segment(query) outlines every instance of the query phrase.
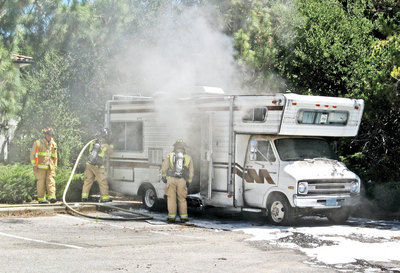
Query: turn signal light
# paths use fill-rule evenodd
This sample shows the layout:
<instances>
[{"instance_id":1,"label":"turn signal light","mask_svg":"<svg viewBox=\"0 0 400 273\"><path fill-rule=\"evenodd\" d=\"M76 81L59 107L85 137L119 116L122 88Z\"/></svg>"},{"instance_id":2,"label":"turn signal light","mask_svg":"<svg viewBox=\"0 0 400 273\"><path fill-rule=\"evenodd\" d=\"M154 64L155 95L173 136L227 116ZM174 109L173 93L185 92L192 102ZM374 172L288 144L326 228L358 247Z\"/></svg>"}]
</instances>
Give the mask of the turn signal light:
<instances>
[{"instance_id":1,"label":"turn signal light","mask_svg":"<svg viewBox=\"0 0 400 273\"><path fill-rule=\"evenodd\" d=\"M320 105L321 104L317 104L315 105L319 107Z\"/></svg>"},{"instance_id":2,"label":"turn signal light","mask_svg":"<svg viewBox=\"0 0 400 273\"><path fill-rule=\"evenodd\" d=\"M275 100L273 100L272 103L275 104L278 102Z\"/></svg>"},{"instance_id":3,"label":"turn signal light","mask_svg":"<svg viewBox=\"0 0 400 273\"><path fill-rule=\"evenodd\" d=\"M293 102L292 105L297 105L297 102Z\"/></svg>"},{"instance_id":4,"label":"turn signal light","mask_svg":"<svg viewBox=\"0 0 400 273\"><path fill-rule=\"evenodd\" d=\"M359 109L359 107L357 106L355 106L355 109Z\"/></svg>"},{"instance_id":5,"label":"turn signal light","mask_svg":"<svg viewBox=\"0 0 400 273\"><path fill-rule=\"evenodd\" d=\"M337 108L337 106L332 106L333 108Z\"/></svg>"},{"instance_id":6,"label":"turn signal light","mask_svg":"<svg viewBox=\"0 0 400 273\"><path fill-rule=\"evenodd\" d=\"M325 105L325 107L329 107L329 105Z\"/></svg>"}]
</instances>

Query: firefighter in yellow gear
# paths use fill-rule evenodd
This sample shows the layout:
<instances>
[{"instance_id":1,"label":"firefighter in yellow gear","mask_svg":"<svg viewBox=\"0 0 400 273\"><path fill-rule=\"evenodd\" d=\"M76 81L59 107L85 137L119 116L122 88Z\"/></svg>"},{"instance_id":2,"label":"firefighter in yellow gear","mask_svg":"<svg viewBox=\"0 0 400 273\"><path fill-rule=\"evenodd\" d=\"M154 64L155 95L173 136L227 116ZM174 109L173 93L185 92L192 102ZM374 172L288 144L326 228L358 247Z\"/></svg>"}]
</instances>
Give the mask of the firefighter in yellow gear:
<instances>
[{"instance_id":1,"label":"firefighter in yellow gear","mask_svg":"<svg viewBox=\"0 0 400 273\"><path fill-rule=\"evenodd\" d=\"M37 188L38 202L42 204L48 203L48 199L51 203L56 203L56 185L55 180L57 165L57 146L53 138L54 136L54 132L52 128L46 128L42 130L43 137L39 140L36 140L33 145L30 155L30 159L33 167L34 174L37 180ZM46 197L46 189L47 187L47 200Z\"/></svg>"},{"instance_id":2,"label":"firefighter in yellow gear","mask_svg":"<svg viewBox=\"0 0 400 273\"><path fill-rule=\"evenodd\" d=\"M187 204L186 199L188 192L188 188L193 179L194 171L192 158L186 152L186 145L182 140L178 140L174 145L174 151L167 156L163 162L162 167L162 180L167 183L166 188L168 211L168 216L167 221L171 223L175 222L177 214L177 204L179 209L179 214L181 222L188 222Z\"/></svg>"},{"instance_id":3,"label":"firefighter in yellow gear","mask_svg":"<svg viewBox=\"0 0 400 273\"><path fill-rule=\"evenodd\" d=\"M101 133L99 134L99 138L90 144L89 149L89 155L84 174L85 180L83 185L81 198L83 202L87 202L89 197L89 193L95 179L95 177L99 185L101 197L100 200L102 202L110 202L112 201L109 195L109 188L107 180L107 174L104 165L106 156L111 154L113 149L113 145L108 145L109 138L109 134L108 129L103 129Z\"/></svg>"}]
</instances>

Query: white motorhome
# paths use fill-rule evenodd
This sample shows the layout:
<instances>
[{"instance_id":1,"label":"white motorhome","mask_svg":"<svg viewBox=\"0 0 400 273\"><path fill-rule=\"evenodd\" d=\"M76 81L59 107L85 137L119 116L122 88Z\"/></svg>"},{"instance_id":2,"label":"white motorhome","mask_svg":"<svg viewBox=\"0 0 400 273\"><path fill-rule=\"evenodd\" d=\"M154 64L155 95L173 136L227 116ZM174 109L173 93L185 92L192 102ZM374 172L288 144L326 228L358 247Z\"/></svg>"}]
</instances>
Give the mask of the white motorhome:
<instances>
[{"instance_id":1,"label":"white motorhome","mask_svg":"<svg viewBox=\"0 0 400 273\"><path fill-rule=\"evenodd\" d=\"M153 209L161 199L165 199L165 184L161 181L160 169L163 159L171 152L173 142L182 137L189 147L187 152L191 155L195 164L195 177L190 187L189 204L205 207L223 207L245 211L264 212L273 223L285 225L292 223L295 217L309 213L317 213L325 215L332 221L338 223L346 221L349 215L349 209L360 192L360 178L339 161L326 138L356 136L360 125L364 106L363 100L356 99L288 94L244 95L227 95L217 88L204 88L204 92L172 98L162 94L157 94L152 97L134 96L129 97L115 96L107 103L106 126L111 129L115 151L108 163L111 180L111 188L122 193L141 197L146 208Z\"/></svg>"}]
</instances>

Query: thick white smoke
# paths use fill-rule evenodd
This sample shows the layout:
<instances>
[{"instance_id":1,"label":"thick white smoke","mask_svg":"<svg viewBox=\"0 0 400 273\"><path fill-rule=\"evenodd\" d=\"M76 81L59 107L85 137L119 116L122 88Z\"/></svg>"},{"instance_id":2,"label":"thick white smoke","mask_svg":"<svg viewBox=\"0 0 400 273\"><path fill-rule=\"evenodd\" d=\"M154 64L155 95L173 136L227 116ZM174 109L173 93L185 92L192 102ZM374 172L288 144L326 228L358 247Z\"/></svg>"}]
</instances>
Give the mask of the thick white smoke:
<instances>
[{"instance_id":1,"label":"thick white smoke","mask_svg":"<svg viewBox=\"0 0 400 273\"><path fill-rule=\"evenodd\" d=\"M129 43L127 51L119 53L109 67L116 70L120 81L116 85L114 82L110 88L114 93L125 94L132 94L136 92L147 95L157 92L184 92L189 88L200 85L217 86L226 89L239 89L241 85L240 74L237 69L234 58L233 40L223 33L223 21L221 15L211 7L190 7L180 11L165 10L160 12L157 22L154 26L146 27L141 33L135 34L131 37L123 39L122 42Z\"/></svg>"}]
</instances>

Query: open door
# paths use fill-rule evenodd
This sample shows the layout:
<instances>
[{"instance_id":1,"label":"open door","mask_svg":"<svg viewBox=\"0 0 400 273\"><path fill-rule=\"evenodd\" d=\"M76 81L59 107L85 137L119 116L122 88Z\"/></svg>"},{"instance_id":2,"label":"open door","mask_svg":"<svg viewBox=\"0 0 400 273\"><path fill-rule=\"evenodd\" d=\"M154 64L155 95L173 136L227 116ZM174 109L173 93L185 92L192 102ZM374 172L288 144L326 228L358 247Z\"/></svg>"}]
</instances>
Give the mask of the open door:
<instances>
[{"instance_id":1,"label":"open door","mask_svg":"<svg viewBox=\"0 0 400 273\"><path fill-rule=\"evenodd\" d=\"M200 192L202 197L206 199L211 199L212 187L213 174L212 149L212 125L211 127L212 118L211 114L204 114L201 119L201 136L200 159Z\"/></svg>"}]
</instances>

